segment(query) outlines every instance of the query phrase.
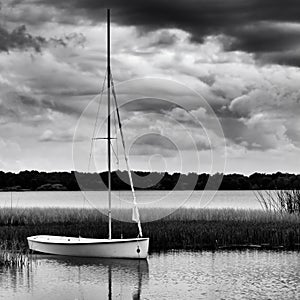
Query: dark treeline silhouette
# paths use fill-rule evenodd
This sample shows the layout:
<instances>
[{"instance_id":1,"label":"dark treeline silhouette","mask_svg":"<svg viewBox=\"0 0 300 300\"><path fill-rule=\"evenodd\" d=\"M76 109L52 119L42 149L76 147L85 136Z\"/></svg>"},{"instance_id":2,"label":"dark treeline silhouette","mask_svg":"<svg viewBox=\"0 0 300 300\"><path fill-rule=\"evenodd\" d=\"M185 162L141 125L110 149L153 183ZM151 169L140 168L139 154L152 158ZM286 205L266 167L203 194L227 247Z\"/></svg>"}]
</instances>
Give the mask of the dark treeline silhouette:
<instances>
[{"instance_id":1,"label":"dark treeline silhouette","mask_svg":"<svg viewBox=\"0 0 300 300\"><path fill-rule=\"evenodd\" d=\"M180 190L191 189L200 190L207 189L215 189L218 187L217 183L221 181L220 190L269 190L276 189L280 190L287 189L300 189L300 175L291 174L278 172L273 174L265 174L255 173L249 176L238 174L231 174L225 175L217 173L211 176L205 173L198 175L194 173L190 173L186 175L177 173L172 174L153 172L138 172L132 172L135 187L139 190L171 190L176 189ZM88 190L105 190L107 183L107 171L99 174L95 173L65 172L53 172L49 173L34 171L23 171L17 174L9 172L7 173L0 171L0 190L5 191L22 191L27 190L31 191L50 190L61 190L76 191L81 189ZM128 174L124 171L112 172L112 189L117 190L130 190ZM210 183L207 185L208 179Z\"/></svg>"}]
</instances>

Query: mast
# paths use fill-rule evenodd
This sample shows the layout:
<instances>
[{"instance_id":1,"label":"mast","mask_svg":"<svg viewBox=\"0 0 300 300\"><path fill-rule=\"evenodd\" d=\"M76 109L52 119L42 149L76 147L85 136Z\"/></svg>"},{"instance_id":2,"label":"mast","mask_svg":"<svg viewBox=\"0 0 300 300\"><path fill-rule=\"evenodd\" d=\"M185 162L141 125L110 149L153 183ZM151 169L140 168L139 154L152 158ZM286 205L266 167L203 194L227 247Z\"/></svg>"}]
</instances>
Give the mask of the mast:
<instances>
[{"instance_id":1,"label":"mast","mask_svg":"<svg viewBox=\"0 0 300 300\"><path fill-rule=\"evenodd\" d=\"M111 206L111 133L110 126L111 128L110 119L110 90L111 80L110 59L110 9L107 9L107 78L108 76L107 85L107 95L108 99L107 107L108 105L107 132L107 142L108 164L108 204L109 230L109 234L108 238L111 239L112 237L112 233Z\"/></svg>"}]
</instances>

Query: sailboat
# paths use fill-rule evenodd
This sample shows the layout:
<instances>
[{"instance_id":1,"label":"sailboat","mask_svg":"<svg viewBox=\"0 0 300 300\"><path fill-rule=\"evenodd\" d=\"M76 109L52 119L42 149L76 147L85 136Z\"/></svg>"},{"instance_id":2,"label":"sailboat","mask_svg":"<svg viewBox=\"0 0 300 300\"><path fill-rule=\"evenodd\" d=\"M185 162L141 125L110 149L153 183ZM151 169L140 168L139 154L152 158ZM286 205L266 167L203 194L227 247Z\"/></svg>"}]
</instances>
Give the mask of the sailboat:
<instances>
[{"instance_id":1,"label":"sailboat","mask_svg":"<svg viewBox=\"0 0 300 300\"><path fill-rule=\"evenodd\" d=\"M111 128L110 124L111 88L112 83L110 61L110 11L108 8L107 13L107 92L108 110L107 137L108 161L108 228L108 238L102 239L75 237L44 235L40 235L27 237L28 244L30 250L37 252L58 255L82 257L118 258L133 259L146 259L148 255L149 243L149 238L143 237L140 219L130 170L129 168L128 159L125 154L125 159L128 171L133 197L133 205L132 220L137 223L139 233L137 238L112 238L112 229L111 200ZM121 126L120 119L119 120L119 127L124 149L125 150L124 138ZM117 113L118 117L119 119L119 113ZM114 95L114 89L112 91Z\"/></svg>"}]
</instances>

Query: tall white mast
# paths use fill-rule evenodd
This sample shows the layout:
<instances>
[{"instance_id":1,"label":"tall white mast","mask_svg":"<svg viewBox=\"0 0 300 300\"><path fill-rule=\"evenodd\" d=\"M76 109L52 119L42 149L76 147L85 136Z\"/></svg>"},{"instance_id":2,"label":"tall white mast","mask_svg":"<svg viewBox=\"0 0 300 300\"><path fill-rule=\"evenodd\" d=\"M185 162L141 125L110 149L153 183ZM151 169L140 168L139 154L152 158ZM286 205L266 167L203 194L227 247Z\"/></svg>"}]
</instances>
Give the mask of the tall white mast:
<instances>
[{"instance_id":1,"label":"tall white mast","mask_svg":"<svg viewBox=\"0 0 300 300\"><path fill-rule=\"evenodd\" d=\"M107 84L107 88L108 104L107 102L108 110L108 117L107 122L108 120L107 129L107 141L108 163L108 201L109 207L108 206L109 227L109 237L107 237L111 240L112 236L111 205L111 145L110 114L110 90L111 80L110 59L110 9L107 9L107 78L108 76Z\"/></svg>"}]
</instances>

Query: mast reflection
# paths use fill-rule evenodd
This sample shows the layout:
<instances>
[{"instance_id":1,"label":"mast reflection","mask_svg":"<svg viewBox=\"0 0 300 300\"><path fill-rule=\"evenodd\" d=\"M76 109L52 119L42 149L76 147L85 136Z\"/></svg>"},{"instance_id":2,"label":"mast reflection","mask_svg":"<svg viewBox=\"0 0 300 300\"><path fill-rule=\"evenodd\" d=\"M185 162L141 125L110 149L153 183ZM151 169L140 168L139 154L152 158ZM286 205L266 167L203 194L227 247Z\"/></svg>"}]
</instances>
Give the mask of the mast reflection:
<instances>
[{"instance_id":1,"label":"mast reflection","mask_svg":"<svg viewBox=\"0 0 300 300\"><path fill-rule=\"evenodd\" d=\"M57 293L63 298L71 295L81 299L133 299L135 300L142 299L142 291L143 285L148 285L149 275L149 269L147 260L108 259L90 258L75 258L46 255L37 255L28 270L15 270L18 274L10 277L12 282L8 285L21 292L21 288L24 294L29 293L37 296L37 300L43 298L43 284L51 282ZM5 273L13 271L8 269L1 272L6 278ZM18 282L15 281L18 277ZM24 290L26 284L26 291Z\"/></svg>"}]
</instances>

